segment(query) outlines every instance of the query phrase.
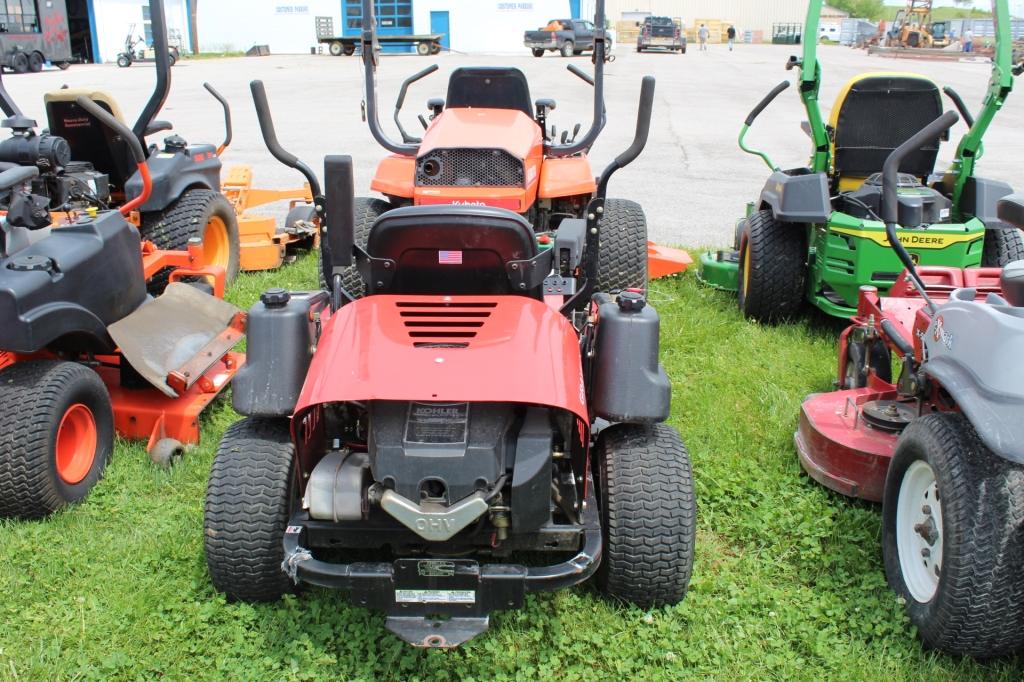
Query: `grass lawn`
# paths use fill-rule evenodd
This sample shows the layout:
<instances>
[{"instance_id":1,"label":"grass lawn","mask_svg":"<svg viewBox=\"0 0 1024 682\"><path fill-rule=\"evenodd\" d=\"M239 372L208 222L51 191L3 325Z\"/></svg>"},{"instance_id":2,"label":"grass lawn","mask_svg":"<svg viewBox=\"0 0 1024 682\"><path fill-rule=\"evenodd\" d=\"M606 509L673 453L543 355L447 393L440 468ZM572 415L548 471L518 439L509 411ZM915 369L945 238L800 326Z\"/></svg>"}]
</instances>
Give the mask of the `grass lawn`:
<instances>
[{"instance_id":1,"label":"grass lawn","mask_svg":"<svg viewBox=\"0 0 1024 682\"><path fill-rule=\"evenodd\" d=\"M141 444L119 443L106 476L84 504L42 522L0 522L0 680L93 679L341 680L632 679L802 679L885 680L1022 679L1020 659L981 664L922 651L882 573L879 543L880 510L828 492L801 475L792 440L802 397L831 387L837 326L819 320L782 328L763 328L742 321L730 297L698 286L692 274L653 284L651 298L662 314L662 359L675 384L672 422L682 433L692 453L699 506L698 554L687 601L677 607L647 612L610 602L588 586L528 598L527 609L493 615L491 631L455 651L417 651L385 632L382 615L349 606L340 594L315 589L273 605L228 604L210 585L203 553L202 533L205 484L219 435L236 417L225 399L207 413L202 445L169 471L152 467ZM306 289L315 283L315 261L307 257L279 273L241 277L229 296L245 308L269 285Z\"/></svg>"}]
</instances>

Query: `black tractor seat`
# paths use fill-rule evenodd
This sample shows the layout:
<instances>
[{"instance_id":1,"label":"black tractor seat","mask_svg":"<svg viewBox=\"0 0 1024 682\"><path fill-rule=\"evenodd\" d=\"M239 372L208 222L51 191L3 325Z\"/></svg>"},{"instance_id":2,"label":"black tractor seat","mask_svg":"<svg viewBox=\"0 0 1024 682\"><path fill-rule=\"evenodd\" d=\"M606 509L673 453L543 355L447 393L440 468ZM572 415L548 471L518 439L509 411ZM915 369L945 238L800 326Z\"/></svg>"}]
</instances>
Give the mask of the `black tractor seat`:
<instances>
[{"instance_id":1,"label":"black tractor seat","mask_svg":"<svg viewBox=\"0 0 1024 682\"><path fill-rule=\"evenodd\" d=\"M137 167L132 157L129 143L78 105L75 99L79 96L85 96L110 113L118 120L124 122L121 112L115 100L107 94L99 91L76 89L67 89L48 93L44 96L49 134L63 137L70 146L72 159L91 162L96 171L109 175L111 185L122 190L127 181L136 171Z\"/></svg>"},{"instance_id":2,"label":"black tractor seat","mask_svg":"<svg viewBox=\"0 0 1024 682\"><path fill-rule=\"evenodd\" d=\"M881 171L885 161L891 152L943 113L943 106L938 86L929 79L911 74L895 73L859 75L845 85L834 106L830 122L833 131L834 153L834 175L841 190L856 189L861 180ZM938 138L906 156L898 170L923 180L933 172L939 149Z\"/></svg>"},{"instance_id":3,"label":"black tractor seat","mask_svg":"<svg viewBox=\"0 0 1024 682\"><path fill-rule=\"evenodd\" d=\"M470 206L437 205L405 207L389 211L377 219L371 228L366 251L369 257L360 259L360 271L370 294L526 295L542 299L542 283L551 270L551 250L539 251L532 226L518 214L501 208Z\"/></svg>"},{"instance_id":4,"label":"black tractor seat","mask_svg":"<svg viewBox=\"0 0 1024 682\"><path fill-rule=\"evenodd\" d=\"M519 69L508 67L459 67L450 74L446 103L447 108L485 108L518 110L533 118L533 106L526 77Z\"/></svg>"}]
</instances>

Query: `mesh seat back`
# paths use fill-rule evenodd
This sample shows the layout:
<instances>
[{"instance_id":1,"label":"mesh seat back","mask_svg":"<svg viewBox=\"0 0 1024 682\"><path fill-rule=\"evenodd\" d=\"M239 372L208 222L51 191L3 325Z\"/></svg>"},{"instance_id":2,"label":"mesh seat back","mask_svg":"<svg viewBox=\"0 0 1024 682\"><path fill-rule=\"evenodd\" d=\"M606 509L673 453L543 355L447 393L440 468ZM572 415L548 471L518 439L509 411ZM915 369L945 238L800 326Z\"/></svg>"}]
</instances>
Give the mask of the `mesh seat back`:
<instances>
[{"instance_id":1,"label":"mesh seat back","mask_svg":"<svg viewBox=\"0 0 1024 682\"><path fill-rule=\"evenodd\" d=\"M840 177L865 178L882 170L885 160L893 150L944 113L939 88L931 81L919 76L896 74L877 74L857 77L847 85L833 110L832 124L834 129L834 173ZM941 138L936 138L905 158L899 170L923 179L933 172Z\"/></svg>"}]
</instances>

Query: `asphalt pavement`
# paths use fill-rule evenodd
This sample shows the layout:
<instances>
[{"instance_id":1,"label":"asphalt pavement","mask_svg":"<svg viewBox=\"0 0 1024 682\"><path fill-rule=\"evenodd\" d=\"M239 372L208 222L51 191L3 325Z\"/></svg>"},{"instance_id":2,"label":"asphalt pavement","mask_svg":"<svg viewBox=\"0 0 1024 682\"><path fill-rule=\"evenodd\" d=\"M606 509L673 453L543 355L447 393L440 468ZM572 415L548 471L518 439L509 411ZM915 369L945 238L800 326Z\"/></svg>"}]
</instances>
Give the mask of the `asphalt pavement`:
<instances>
[{"instance_id":1,"label":"asphalt pavement","mask_svg":"<svg viewBox=\"0 0 1024 682\"><path fill-rule=\"evenodd\" d=\"M735 141L744 117L763 95L784 78L795 81L797 72L783 70L793 46L739 45L732 53L723 45L712 45L708 52L638 54L621 44L606 71L607 126L590 154L596 173L631 142L642 76L650 74L657 78L654 118L648 148L632 165L615 175L608 194L640 201L647 213L651 237L664 243L691 246L730 244L734 223L746 202L756 197L769 172L764 163L740 151ZM281 144L321 172L324 154L351 154L355 159L357 193L366 193L377 163L384 154L361 119L362 70L359 58L321 55L287 55L182 61L172 69L172 90L159 117L174 123L174 131L190 141L219 143L224 135L220 107L201 85L210 82L231 101L235 137L224 157L224 165L252 164L258 186L276 187L302 184L301 176L272 159L262 143L249 89L251 79L264 80ZM403 123L410 131L421 129L415 115L426 112L426 99L444 96L448 72L462 65L513 65L525 71L533 98L554 98L558 106L549 119L560 130L590 123L592 88L566 70L569 63L591 70L589 55L567 59L556 56L443 54L435 57L385 55L378 70L378 99L387 132L398 138L390 113L402 79L434 62L441 70L412 86L403 111ZM149 96L155 79L152 64L136 64L124 70L112 65L73 65L69 70L4 76L5 85L23 111L45 127L43 93L64 86L108 90L132 124ZM865 51L829 45L819 53L824 73L821 99L825 115L846 80L863 71L914 71L956 88L973 109L980 107L991 71L986 61L937 62L869 56ZM795 88L789 89L760 116L748 138L749 143L765 150L784 168L804 164L810 153L809 140L799 127L805 115ZM993 123L978 174L1016 184L1024 149L1024 94L1015 93ZM964 127L959 123L940 155L940 167L949 163ZM272 209L283 216L283 206Z\"/></svg>"}]
</instances>

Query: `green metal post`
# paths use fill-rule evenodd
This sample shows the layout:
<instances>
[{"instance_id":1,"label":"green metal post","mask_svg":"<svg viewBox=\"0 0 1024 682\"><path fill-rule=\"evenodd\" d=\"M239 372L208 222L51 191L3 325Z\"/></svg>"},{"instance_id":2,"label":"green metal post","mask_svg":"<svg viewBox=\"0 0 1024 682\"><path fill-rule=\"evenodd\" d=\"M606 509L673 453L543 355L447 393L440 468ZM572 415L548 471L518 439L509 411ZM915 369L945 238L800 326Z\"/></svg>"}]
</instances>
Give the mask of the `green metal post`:
<instances>
[{"instance_id":1,"label":"green metal post","mask_svg":"<svg viewBox=\"0 0 1024 682\"><path fill-rule=\"evenodd\" d=\"M982 151L982 140L997 112L1001 109L1013 87L1011 19L1008 7L1008 0L993 0L992 5L995 28L995 50L992 63L992 73L988 89L980 112L975 118L974 124L961 139L951 170L954 177L952 199L955 219L965 220L960 209L960 203L967 180L973 176L976 163Z\"/></svg>"},{"instance_id":2,"label":"green metal post","mask_svg":"<svg viewBox=\"0 0 1024 682\"><path fill-rule=\"evenodd\" d=\"M809 0L807 16L802 37L803 49L800 83L800 94L805 106L813 142L813 148L810 166L813 172L828 172L830 164L830 146L818 99L821 79L821 69L817 57L817 36L824 0Z\"/></svg>"}]
</instances>

